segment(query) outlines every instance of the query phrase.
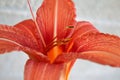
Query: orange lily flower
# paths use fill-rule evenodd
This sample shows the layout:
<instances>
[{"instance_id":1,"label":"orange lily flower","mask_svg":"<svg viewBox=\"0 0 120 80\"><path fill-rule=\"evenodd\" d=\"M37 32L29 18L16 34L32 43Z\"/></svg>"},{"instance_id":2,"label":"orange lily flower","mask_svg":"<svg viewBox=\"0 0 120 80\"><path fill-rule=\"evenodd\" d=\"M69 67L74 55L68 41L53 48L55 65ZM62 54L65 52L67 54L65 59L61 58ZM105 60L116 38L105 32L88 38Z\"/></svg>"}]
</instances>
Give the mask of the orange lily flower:
<instances>
[{"instance_id":1,"label":"orange lily flower","mask_svg":"<svg viewBox=\"0 0 120 80\"><path fill-rule=\"evenodd\" d=\"M24 79L25 80L68 80L69 73L76 59L84 59L96 62L101 64L108 65L115 67L120 67L120 38L116 36L99 32L91 23L84 21L76 21L75 18L75 9L72 0L44 0L42 6L37 10L37 14L36 18L30 19L21 22L11 27L7 25L0 25L0 54L7 52L14 51L24 51L30 57L25 66ZM30 6L30 8L32 15L33 15L32 11Z\"/></svg>"}]
</instances>

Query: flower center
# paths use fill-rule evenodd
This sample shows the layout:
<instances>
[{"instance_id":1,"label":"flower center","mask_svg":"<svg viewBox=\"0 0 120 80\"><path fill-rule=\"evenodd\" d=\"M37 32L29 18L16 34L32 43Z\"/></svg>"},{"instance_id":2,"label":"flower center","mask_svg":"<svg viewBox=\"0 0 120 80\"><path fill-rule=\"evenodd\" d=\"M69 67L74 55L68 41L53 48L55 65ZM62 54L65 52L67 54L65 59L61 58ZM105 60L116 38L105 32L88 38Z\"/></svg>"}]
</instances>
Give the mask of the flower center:
<instances>
[{"instance_id":1,"label":"flower center","mask_svg":"<svg viewBox=\"0 0 120 80\"><path fill-rule=\"evenodd\" d=\"M53 63L57 57L58 56L61 54L62 54L62 50L59 46L55 46L47 52L48 57L50 61L50 63Z\"/></svg>"}]
</instances>

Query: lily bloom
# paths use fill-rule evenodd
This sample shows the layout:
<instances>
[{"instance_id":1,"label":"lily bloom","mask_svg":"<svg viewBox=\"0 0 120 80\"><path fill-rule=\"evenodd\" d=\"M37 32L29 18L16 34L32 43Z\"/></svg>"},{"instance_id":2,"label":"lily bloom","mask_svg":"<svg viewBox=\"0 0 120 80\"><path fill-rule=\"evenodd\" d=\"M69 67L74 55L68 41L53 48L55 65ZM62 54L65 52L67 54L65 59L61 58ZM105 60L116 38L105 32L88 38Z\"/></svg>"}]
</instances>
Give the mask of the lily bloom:
<instances>
[{"instance_id":1,"label":"lily bloom","mask_svg":"<svg viewBox=\"0 0 120 80\"><path fill-rule=\"evenodd\" d=\"M120 67L120 38L114 35L106 34L100 32L90 23L86 21L76 21L75 18L76 17L74 5L72 1L73 0L44 0L43 3L39 9L38 7L36 18L33 15L31 7L30 8L33 18L34 19L28 19L21 22L13 26L4 25L0 24L0 54L13 51L24 51L29 56L29 60L26 62L24 74L24 80L68 80L69 73L77 58L78 59L83 59L88 60L105 65L109 65L115 67ZM29 0L28 0L29 6L30 6Z\"/></svg>"}]
</instances>

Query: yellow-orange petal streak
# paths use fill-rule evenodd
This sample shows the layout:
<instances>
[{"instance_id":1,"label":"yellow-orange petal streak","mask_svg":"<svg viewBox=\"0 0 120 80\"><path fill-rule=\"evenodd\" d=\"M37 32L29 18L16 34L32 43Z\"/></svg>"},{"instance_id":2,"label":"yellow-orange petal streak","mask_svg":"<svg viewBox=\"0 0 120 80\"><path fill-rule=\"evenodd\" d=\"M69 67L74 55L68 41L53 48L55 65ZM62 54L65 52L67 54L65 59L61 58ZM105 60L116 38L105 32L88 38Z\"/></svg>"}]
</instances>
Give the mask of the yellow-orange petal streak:
<instances>
[{"instance_id":1,"label":"yellow-orange petal streak","mask_svg":"<svg viewBox=\"0 0 120 80\"><path fill-rule=\"evenodd\" d=\"M27 61L25 68L24 76L24 80L67 80L67 79L69 72L66 71L70 69L66 69L69 68L69 63L67 66L67 63L53 64L42 62L36 62L30 59L30 60Z\"/></svg>"}]
</instances>

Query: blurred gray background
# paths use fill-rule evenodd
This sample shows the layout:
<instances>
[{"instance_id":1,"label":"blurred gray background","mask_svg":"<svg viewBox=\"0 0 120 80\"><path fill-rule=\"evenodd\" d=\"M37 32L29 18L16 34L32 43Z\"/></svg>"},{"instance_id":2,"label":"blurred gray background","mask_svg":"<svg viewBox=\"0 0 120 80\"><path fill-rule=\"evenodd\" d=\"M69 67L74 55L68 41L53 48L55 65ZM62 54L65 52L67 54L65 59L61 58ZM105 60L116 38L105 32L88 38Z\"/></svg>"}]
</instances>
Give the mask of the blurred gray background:
<instances>
[{"instance_id":1,"label":"blurred gray background","mask_svg":"<svg viewBox=\"0 0 120 80\"><path fill-rule=\"evenodd\" d=\"M120 0L73 0L75 3L76 10L77 16L76 20L82 20L89 21L95 25L101 32L109 33L119 35L120 37ZM115 68L107 66L100 65L95 63L83 60L78 60L75 64L70 74L69 80L120 80L120 68ZM24 65L28 57L26 57L28 56L22 53L24 52L12 52L12 53L1 55L0 56L0 80L23 80ZM27 19L31 18L31 14L30 14L26 0L0 0L0 24L4 24L13 25L25 19ZM33 8L34 12L35 12L40 5L43 0L31 0L31 4Z\"/></svg>"}]
</instances>

